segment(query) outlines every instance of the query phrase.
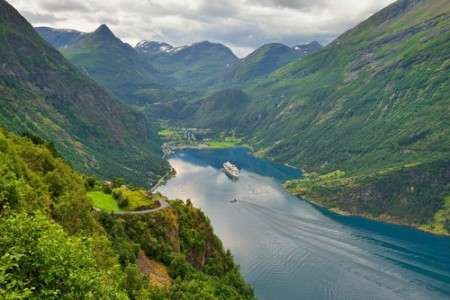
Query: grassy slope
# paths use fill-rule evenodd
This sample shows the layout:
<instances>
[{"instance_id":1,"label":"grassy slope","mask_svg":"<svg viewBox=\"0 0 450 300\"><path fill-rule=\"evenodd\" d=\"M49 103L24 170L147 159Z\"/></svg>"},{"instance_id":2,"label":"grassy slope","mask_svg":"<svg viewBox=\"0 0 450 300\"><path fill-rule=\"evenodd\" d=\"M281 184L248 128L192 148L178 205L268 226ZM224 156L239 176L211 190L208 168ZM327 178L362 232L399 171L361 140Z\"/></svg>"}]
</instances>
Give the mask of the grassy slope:
<instances>
[{"instance_id":1,"label":"grassy slope","mask_svg":"<svg viewBox=\"0 0 450 300\"><path fill-rule=\"evenodd\" d=\"M94 206L103 210L110 211L121 211L123 210L119 208L118 203L113 197L112 194L106 194L101 191L91 191L87 193L87 197L91 198Z\"/></svg>"},{"instance_id":2,"label":"grassy slope","mask_svg":"<svg viewBox=\"0 0 450 300\"><path fill-rule=\"evenodd\" d=\"M128 205L124 207L120 208L118 205L119 201L114 198L112 194L107 194L101 191L91 191L87 194L92 200L95 207L105 210L110 211L133 211L140 207L153 207L156 203L156 198L150 198L144 190L136 190L120 189L116 189L116 193L122 197L128 199Z\"/></svg>"},{"instance_id":3,"label":"grassy slope","mask_svg":"<svg viewBox=\"0 0 450 300\"><path fill-rule=\"evenodd\" d=\"M41 39L30 25L12 8L2 1L0 15L0 60L2 64L0 71L0 124L6 125L16 133L30 131L42 137L53 141L66 160L70 161L76 169L108 178L115 178L119 173L130 181L142 186L148 183L149 178L155 178L168 171L168 164L160 158L161 152L157 143L151 140L158 140L156 133L152 133L147 127L143 116L122 105L95 82L82 75L57 52Z\"/></svg>"}]
</instances>

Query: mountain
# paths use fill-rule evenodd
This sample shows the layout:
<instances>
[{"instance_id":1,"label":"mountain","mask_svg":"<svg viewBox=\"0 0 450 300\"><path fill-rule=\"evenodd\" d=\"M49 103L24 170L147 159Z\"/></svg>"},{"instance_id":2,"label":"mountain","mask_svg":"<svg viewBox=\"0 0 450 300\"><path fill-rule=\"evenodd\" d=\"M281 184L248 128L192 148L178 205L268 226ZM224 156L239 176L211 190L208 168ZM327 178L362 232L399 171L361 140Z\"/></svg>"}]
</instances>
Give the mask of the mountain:
<instances>
[{"instance_id":1,"label":"mountain","mask_svg":"<svg viewBox=\"0 0 450 300\"><path fill-rule=\"evenodd\" d=\"M311 41L293 46L292 48L297 51L303 52L305 54L309 54L317 51L323 48L323 45L318 42L313 40L314 41Z\"/></svg>"},{"instance_id":2,"label":"mountain","mask_svg":"<svg viewBox=\"0 0 450 300\"><path fill-rule=\"evenodd\" d=\"M160 83L160 73L149 63L140 57L136 51L129 45L123 42L113 34L109 28L103 24L93 32L83 35L77 42L59 49L62 54L71 62L111 91L125 103L130 104L134 104L147 101L140 96L139 91L146 90L160 90L165 88Z\"/></svg>"},{"instance_id":3,"label":"mountain","mask_svg":"<svg viewBox=\"0 0 450 300\"><path fill-rule=\"evenodd\" d=\"M145 53L147 55L153 55L164 52L168 52L175 48L169 44L163 42L153 41L140 41L135 47L136 50L141 53Z\"/></svg>"},{"instance_id":4,"label":"mountain","mask_svg":"<svg viewBox=\"0 0 450 300\"><path fill-rule=\"evenodd\" d=\"M142 115L125 106L91 79L83 75L55 49L51 47L40 37L26 20L10 4L0 0L0 87L0 124L7 126L16 133L29 132L54 142L57 148L66 160L71 162L76 169L91 174L95 174L104 178L114 178L120 175L126 178L128 182L140 185L147 185L150 179L155 179L169 171L169 164L162 159L156 132L149 130L146 120Z\"/></svg>"},{"instance_id":5,"label":"mountain","mask_svg":"<svg viewBox=\"0 0 450 300\"><path fill-rule=\"evenodd\" d=\"M276 43L267 44L262 46L235 64L225 71L220 80L221 84L240 84L263 77L283 66L316 51L321 49L323 46L317 42L311 42L309 43L295 46L291 48L282 44Z\"/></svg>"},{"instance_id":6,"label":"mountain","mask_svg":"<svg viewBox=\"0 0 450 300\"><path fill-rule=\"evenodd\" d=\"M36 27L35 29L41 37L42 37L48 42L56 48L63 48L71 45L75 43L81 39L86 33L80 32L75 30L67 29L56 29L48 27Z\"/></svg>"},{"instance_id":7,"label":"mountain","mask_svg":"<svg viewBox=\"0 0 450 300\"><path fill-rule=\"evenodd\" d=\"M204 41L187 46L175 47L163 43L158 52L157 42L148 42L142 41L137 45L136 50L149 60L148 61L165 75L171 78L168 82L169 86L174 86L180 88L186 88L191 89L208 87L213 83L218 73L222 72L234 64L239 60L230 49L221 44Z\"/></svg>"},{"instance_id":8,"label":"mountain","mask_svg":"<svg viewBox=\"0 0 450 300\"><path fill-rule=\"evenodd\" d=\"M244 114L240 128L260 153L300 167L311 173L332 175L322 177L312 176L310 181L289 184L292 192L301 193L328 207L334 207L351 212L416 225L433 222L434 214L443 207L444 199L449 194L450 170L450 84L450 54L450 4L444 0L419 1L415 0L399 0L347 32L323 49L296 62L281 68L245 91L255 99Z\"/></svg>"},{"instance_id":9,"label":"mountain","mask_svg":"<svg viewBox=\"0 0 450 300\"><path fill-rule=\"evenodd\" d=\"M450 9L443 0L423 1L402 0L393 4L344 34L324 49L297 62L280 69L260 84L248 89L251 95L258 97L259 110L275 106L273 113L257 123L260 130L266 133L260 142L266 145L275 145L266 149L268 154L278 156L282 153L284 158L294 160L308 157L305 167L317 167L329 161L325 170L331 170L338 167L331 158L340 153L339 158L349 168L360 163L363 156L366 160L380 150L385 151L392 160L403 163L423 156L424 152L441 155L448 145L448 138L440 135L449 129L449 123L441 108L447 106L449 100L445 95L449 88L445 83L449 77L446 66L449 59L447 50L449 21L445 19ZM322 152L318 153L307 145L319 142L324 143ZM375 168L379 157L374 157L364 163ZM295 135L288 139L283 137L284 132ZM411 155L405 155L403 150L411 150ZM302 153L298 153L298 147L301 143Z\"/></svg>"}]
</instances>

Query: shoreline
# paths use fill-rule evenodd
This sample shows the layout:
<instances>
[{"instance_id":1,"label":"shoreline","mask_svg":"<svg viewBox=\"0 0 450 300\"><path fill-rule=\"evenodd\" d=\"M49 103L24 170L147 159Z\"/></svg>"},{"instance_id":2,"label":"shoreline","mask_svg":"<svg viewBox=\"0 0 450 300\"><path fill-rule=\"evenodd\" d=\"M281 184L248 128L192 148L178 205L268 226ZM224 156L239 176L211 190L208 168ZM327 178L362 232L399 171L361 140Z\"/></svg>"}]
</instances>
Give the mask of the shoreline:
<instances>
[{"instance_id":1,"label":"shoreline","mask_svg":"<svg viewBox=\"0 0 450 300\"><path fill-rule=\"evenodd\" d=\"M423 228L419 228L424 224L415 225L407 224L390 216L379 217L375 217L367 214L357 214L342 210L338 207L334 207L330 208L325 206L318 201L314 199L305 197L304 195L290 193L287 189L283 187L284 190L300 199L322 208L342 216L349 217L358 217L381 222L410 228L426 233L437 236L450 237L450 233L443 233L437 232ZM275 162L290 168L297 170L303 174L305 170L297 168L293 166L286 163L276 162L276 161L266 157L257 155L255 154L251 145L237 145L230 147L189 146L186 145L174 148L174 150L192 149L199 150L209 150L220 149L233 148L240 147L249 149L254 156L263 158L270 161ZM431 224L425 224L428 226Z\"/></svg>"},{"instance_id":2,"label":"shoreline","mask_svg":"<svg viewBox=\"0 0 450 300\"><path fill-rule=\"evenodd\" d=\"M316 200L310 198L306 198L306 197L299 194L295 194L289 193L300 199L331 212L332 212L345 217L357 217L364 218L370 220L377 221L389 224L407 227L413 229L429 234L436 236L446 237L450 238L450 234L440 233L418 227L422 225L416 225L406 224L400 221L396 221L395 219L386 217L387 218L379 218L369 215L351 213L340 209L336 207L332 208L327 207L320 203ZM290 192L285 189L288 193Z\"/></svg>"}]
</instances>

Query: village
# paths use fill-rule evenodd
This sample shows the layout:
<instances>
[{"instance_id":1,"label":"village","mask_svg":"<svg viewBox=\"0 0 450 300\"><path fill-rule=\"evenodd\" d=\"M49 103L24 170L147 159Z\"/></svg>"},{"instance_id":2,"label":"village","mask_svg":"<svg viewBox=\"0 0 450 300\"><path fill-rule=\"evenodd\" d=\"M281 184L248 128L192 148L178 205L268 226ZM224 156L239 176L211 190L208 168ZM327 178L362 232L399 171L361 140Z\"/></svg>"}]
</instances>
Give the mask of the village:
<instances>
[{"instance_id":1,"label":"village","mask_svg":"<svg viewBox=\"0 0 450 300\"><path fill-rule=\"evenodd\" d=\"M216 134L210 129L204 129L180 127L175 127L171 128L166 126L161 130L158 133L163 141L162 148L165 157L174 151L179 149L192 148L196 149L219 148L234 147L242 140L236 138L233 130L230 136L228 132L224 132L220 133L218 138L212 138Z\"/></svg>"}]
</instances>

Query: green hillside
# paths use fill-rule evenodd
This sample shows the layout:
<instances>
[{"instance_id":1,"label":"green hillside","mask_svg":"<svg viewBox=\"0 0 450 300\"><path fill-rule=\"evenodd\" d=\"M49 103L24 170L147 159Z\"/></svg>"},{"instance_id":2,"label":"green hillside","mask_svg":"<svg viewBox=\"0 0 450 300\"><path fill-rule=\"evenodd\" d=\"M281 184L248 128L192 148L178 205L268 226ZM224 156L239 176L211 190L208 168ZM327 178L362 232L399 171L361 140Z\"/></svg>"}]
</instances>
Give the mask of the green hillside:
<instances>
[{"instance_id":1,"label":"green hillside","mask_svg":"<svg viewBox=\"0 0 450 300\"><path fill-rule=\"evenodd\" d=\"M106 178L115 178L119 173L130 182L140 185L147 185L150 180L156 179L170 169L167 162L161 159L158 135L149 129L144 117L120 103L94 81L86 77L64 59L62 55L39 37L31 26L18 12L4 1L0 1L0 72L0 124L8 126L15 133L31 132L43 138L53 141L63 157L79 170Z\"/></svg>"},{"instance_id":2,"label":"green hillside","mask_svg":"<svg viewBox=\"0 0 450 300\"><path fill-rule=\"evenodd\" d=\"M402 3L413 3L413 1L400 1L374 16L354 29L346 33L320 52L279 70L267 80L249 90L250 94L258 99L252 109L255 115L270 109L271 113L256 122L260 134L254 140L269 155L292 161L301 161L305 168L317 168L328 162L324 170L359 168L363 160L366 168L373 169L384 165L386 160L399 164L448 156L450 130L448 114L450 88L447 83L450 77L448 70L449 22L447 17L450 9L445 1L429 1L413 6L402 7Z\"/></svg>"},{"instance_id":3,"label":"green hillside","mask_svg":"<svg viewBox=\"0 0 450 300\"><path fill-rule=\"evenodd\" d=\"M147 215L134 215L117 218L106 212L97 213L91 208L92 204L86 194L86 188L98 185L94 178L84 176L76 172L59 158L51 144L31 135L19 137L4 129L0 130L0 298L5 299L192 299L198 297L202 299L253 299L253 290L244 281L229 251L225 251L220 240L214 234L208 219L201 211L180 201L170 201L170 208Z\"/></svg>"},{"instance_id":4,"label":"green hillside","mask_svg":"<svg viewBox=\"0 0 450 300\"><path fill-rule=\"evenodd\" d=\"M204 97L196 97L192 100L188 101L167 101L148 107L146 111L150 119L159 118L171 120L175 124L194 127L207 128L212 128L217 132L224 130L228 130L240 125L237 121L236 116L249 105L251 98L246 94L240 90L236 89L229 89L216 92Z\"/></svg>"},{"instance_id":5,"label":"green hillside","mask_svg":"<svg viewBox=\"0 0 450 300\"><path fill-rule=\"evenodd\" d=\"M304 194L329 207L337 207L348 211L377 217L386 214L410 224L432 221L434 213L442 206L444 197L450 193L448 185L450 165L450 76L450 17L450 5L445 0L421 1L409 1L403 0L393 4L344 34L319 52L280 69L247 91L254 99L244 119L255 126L242 127L244 132L258 150L264 155L299 166L307 171L322 174L340 169L345 171L347 181L341 179L329 182L318 192L315 184L308 189L302 188ZM410 208L420 209L423 200L430 206L428 212L419 217L415 214L405 216ZM425 170L435 170L426 173L431 177L427 178L420 174ZM388 177L393 180L388 186L384 185ZM290 183L289 188L296 192L295 186ZM424 194L428 195L426 200L420 199Z\"/></svg>"},{"instance_id":6,"label":"green hillside","mask_svg":"<svg viewBox=\"0 0 450 300\"><path fill-rule=\"evenodd\" d=\"M91 33L84 35L76 42L68 46L59 48L59 49L67 59L87 74L109 89L125 103L130 104L135 104L141 102L148 102L140 97L139 90L161 90L165 88L159 83L161 79L161 74L149 63L145 60L140 58L137 52L129 45L124 43L114 35L106 25L101 25L98 29Z\"/></svg>"}]
</instances>

